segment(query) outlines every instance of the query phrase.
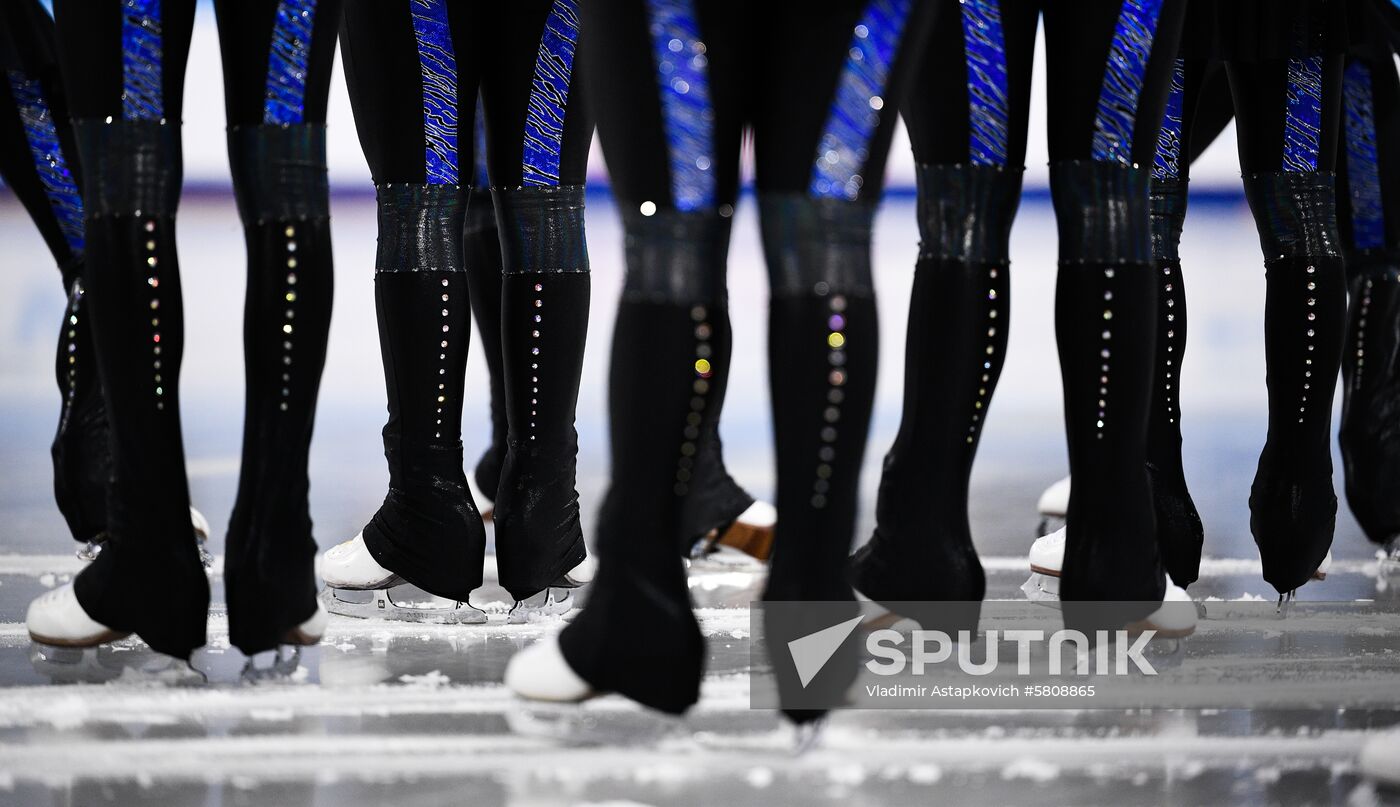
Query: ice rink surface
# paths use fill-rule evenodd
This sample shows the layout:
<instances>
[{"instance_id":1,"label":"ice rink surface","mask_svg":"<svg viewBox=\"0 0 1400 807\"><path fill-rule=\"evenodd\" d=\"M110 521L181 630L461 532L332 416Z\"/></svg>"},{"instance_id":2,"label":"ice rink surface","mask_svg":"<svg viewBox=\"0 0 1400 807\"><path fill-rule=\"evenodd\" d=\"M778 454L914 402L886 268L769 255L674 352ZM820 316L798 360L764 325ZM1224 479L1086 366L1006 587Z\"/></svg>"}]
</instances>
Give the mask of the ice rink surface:
<instances>
[{"instance_id":1,"label":"ice rink surface","mask_svg":"<svg viewBox=\"0 0 1400 807\"><path fill-rule=\"evenodd\" d=\"M1338 710L1321 702L1274 709L1059 711L844 711L833 716L815 748L795 755L793 734L774 713L748 708L748 603L762 584L762 570L744 565L693 570L692 585L711 650L703 700L685 719L663 718L609 696L579 707L532 705L515 700L499 683L507 658L560 623L509 626L498 612L487 626L452 628L333 619L324 645L307 651L285 681L241 683L242 656L227 645L217 568L209 647L194 660L209 680L165 672L112 676L108 664L143 660L140 645L123 645L57 677L32 661L22 619L28 601L81 568L51 498L48 446L59 410L51 354L63 305L57 272L20 207L0 196L0 548L0 806L143 804L218 806L426 805L1051 803L1098 804L1386 803L1356 772L1356 753L1368 734L1400 723L1400 677L1394 705ZM1227 600L1275 596L1260 576L1245 503L1265 429L1262 265L1253 225L1241 201L1194 199L1182 247L1191 326L1182 382L1186 472L1207 529L1205 573L1191 594ZM1019 598L1040 490L1066 471L1053 332L1054 222L1047 200L1031 195L1014 231L1010 355L988 422L972 487L973 533L989 574L989 598ZM215 525L211 548L218 556L237 481L242 399L243 242L231 197L207 190L187 193L178 219L188 336L181 390L193 499ZM375 220L371 196L350 194L333 198L337 301L311 466L313 515L323 548L354 535L381 502L387 480L379 436L385 409L372 297ZM767 289L750 199L741 205L729 264L736 351L722 431L732 473L760 498L771 495L772 465L764 352ZM880 461L898 426L906 303L917 239L912 197L895 195L882 208L876 236L876 280L882 306L881 375L857 543L869 535ZM590 534L606 476L606 361L621 270L621 234L609 196L590 195L588 224L595 293L578 421L581 443L579 486ZM1400 597L1343 504L1338 520L1332 575L1299 591L1302 600L1374 600L1400 613ZM463 437L472 463L487 439L485 366L473 345ZM1400 648L1384 645L1343 674L1325 664L1298 671L1318 681L1393 675ZM503 609L504 592L490 585L478 593Z\"/></svg>"}]
</instances>

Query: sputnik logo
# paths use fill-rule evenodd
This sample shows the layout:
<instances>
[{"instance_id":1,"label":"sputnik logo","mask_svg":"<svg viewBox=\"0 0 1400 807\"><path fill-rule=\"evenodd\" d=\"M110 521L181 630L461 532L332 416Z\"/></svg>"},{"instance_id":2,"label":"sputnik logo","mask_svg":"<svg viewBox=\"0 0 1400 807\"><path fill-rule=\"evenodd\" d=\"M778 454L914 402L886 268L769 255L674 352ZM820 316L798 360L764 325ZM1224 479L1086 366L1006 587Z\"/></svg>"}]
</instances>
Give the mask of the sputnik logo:
<instances>
[{"instance_id":1,"label":"sputnik logo","mask_svg":"<svg viewBox=\"0 0 1400 807\"><path fill-rule=\"evenodd\" d=\"M788 648L804 690L831 658L842 644L862 621L863 617L858 616L848 620L788 642Z\"/></svg>"}]
</instances>

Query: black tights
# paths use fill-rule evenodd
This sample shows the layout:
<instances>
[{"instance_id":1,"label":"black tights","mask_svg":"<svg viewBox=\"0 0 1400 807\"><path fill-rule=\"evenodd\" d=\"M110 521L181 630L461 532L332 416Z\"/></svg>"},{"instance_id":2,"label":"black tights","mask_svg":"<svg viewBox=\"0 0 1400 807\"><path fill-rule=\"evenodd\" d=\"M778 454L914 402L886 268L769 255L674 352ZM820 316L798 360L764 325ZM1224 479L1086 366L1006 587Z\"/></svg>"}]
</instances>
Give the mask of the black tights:
<instances>
[{"instance_id":1,"label":"black tights","mask_svg":"<svg viewBox=\"0 0 1400 807\"><path fill-rule=\"evenodd\" d=\"M16 194L38 228L59 267L68 304L63 314L55 364L56 379L63 401L58 427L52 446L55 499L74 540L99 542L105 537L107 477L110 463L106 416L96 369L91 329L81 276L84 250L81 181L76 144L57 63L52 20L36 0L27 0L0 6L0 54L7 77L0 87L0 175Z\"/></svg>"},{"instance_id":2,"label":"black tights","mask_svg":"<svg viewBox=\"0 0 1400 807\"><path fill-rule=\"evenodd\" d=\"M883 176L900 89L927 27L927 4L900 0L833 0L813 5L610 0L585 6L585 65L600 83L592 95L627 234L627 278L613 342L611 389L613 484L604 512L600 570L586 609L559 638L568 664L597 688L616 690L655 708L679 712L695 701L703 665L703 643L691 612L676 540L687 538L696 501L714 506L706 516L724 518L747 499L723 474L715 430L730 350L724 273L730 223L737 193L740 141L746 129L753 131L760 215L771 285L769 352L777 463L777 537L765 600L849 600L852 595L842 573L856 518L857 486L874 392L878 329L870 272L870 224ZM639 645L635 635L656 639Z\"/></svg>"},{"instance_id":3,"label":"black tights","mask_svg":"<svg viewBox=\"0 0 1400 807\"><path fill-rule=\"evenodd\" d=\"M1344 395L1340 437L1349 506L1371 542L1384 545L1400 533L1400 499L1394 495L1400 476L1400 204L1393 195L1400 184L1400 81L1388 52L1382 59L1369 56L1349 58L1345 69L1343 126L1345 147L1340 149L1337 197L1342 249L1346 258L1351 307L1343 361Z\"/></svg>"},{"instance_id":4,"label":"black tights","mask_svg":"<svg viewBox=\"0 0 1400 807\"><path fill-rule=\"evenodd\" d=\"M137 631L154 649L184 658L204 642L208 589L191 533L179 416L178 375L184 342L174 225L181 175L179 125L194 1L55 3L58 48L83 167L87 261L83 280L90 296L99 372L110 422L112 463L106 548L74 582L80 602L90 615L113 629ZM338 4L335 0L291 3L217 4L224 61L231 163L249 251L249 277L245 316L248 385L242 476L227 543L226 577L232 642L248 654L271 648L315 609L314 548L306 500L306 459L330 313L331 276L323 129Z\"/></svg>"},{"instance_id":5,"label":"black tights","mask_svg":"<svg viewBox=\"0 0 1400 807\"><path fill-rule=\"evenodd\" d=\"M920 178L921 249L912 292L906 361L904 414L895 444L885 459L874 538L854 559L857 587L879 601L981 599L985 582L971 542L966 507L968 477L1005 351L1009 308L1008 236L1018 201L1025 150L1032 53L1038 16L1046 18L1051 181L1060 231L1060 264L1056 316L1072 477L1063 599L1159 600L1164 589L1145 457L1157 291L1151 273L1147 170L1156 149L1185 4L1166 2L1157 15L1149 4L1110 2L1072 4L983 0L939 2L933 41L915 71L904 106Z\"/></svg>"},{"instance_id":6,"label":"black tights","mask_svg":"<svg viewBox=\"0 0 1400 807\"><path fill-rule=\"evenodd\" d=\"M381 239L376 264L376 295L390 416L383 433L392 480L386 501L363 531L366 546L382 565L435 594L462 600L481 583L485 537L462 470L460 423L471 307L497 307L507 434L496 481L489 472L476 475L494 501L499 582L519 600L559 582L585 555L575 489L576 435L573 428L587 320L589 277L583 227L583 184L592 125L574 62L579 26L576 0L535 0L513 3L448 3L443 0L349 1L342 30L347 76L359 137L378 190ZM467 218L467 208L494 207L500 242L500 284L486 277L490 269L464 262L495 262L495 255L478 242L488 229L479 213ZM485 117L485 158L492 189L471 187L478 92ZM463 230L470 225L472 249L464 248ZM472 292L498 298L469 301Z\"/></svg>"}]
</instances>

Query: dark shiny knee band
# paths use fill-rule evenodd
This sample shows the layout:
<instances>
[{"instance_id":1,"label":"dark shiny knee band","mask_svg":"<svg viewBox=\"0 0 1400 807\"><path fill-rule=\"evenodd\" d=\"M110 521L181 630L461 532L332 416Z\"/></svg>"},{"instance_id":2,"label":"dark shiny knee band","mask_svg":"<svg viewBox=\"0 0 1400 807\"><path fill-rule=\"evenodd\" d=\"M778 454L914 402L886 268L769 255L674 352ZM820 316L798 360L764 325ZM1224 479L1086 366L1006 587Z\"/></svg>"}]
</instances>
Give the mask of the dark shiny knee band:
<instances>
[{"instance_id":1,"label":"dark shiny knee band","mask_svg":"<svg viewBox=\"0 0 1400 807\"><path fill-rule=\"evenodd\" d=\"M1063 264L1147 264L1151 259L1150 216L1148 207L1149 175L1145 170L1108 162L1085 160L1052 163L1050 167L1051 190L1057 221L1059 241L1059 261Z\"/></svg>"},{"instance_id":2,"label":"dark shiny knee band","mask_svg":"<svg viewBox=\"0 0 1400 807\"><path fill-rule=\"evenodd\" d=\"M178 124L166 124L155 121L108 121L89 119L75 121L74 128L82 164L85 215L98 218L111 215L173 216L177 210L181 180L179 134Z\"/></svg>"},{"instance_id":3,"label":"dark shiny knee band","mask_svg":"<svg viewBox=\"0 0 1400 807\"><path fill-rule=\"evenodd\" d=\"M228 132L228 143L235 194L241 219L247 225L269 221L324 219L329 216L326 153L326 132L324 124L304 124L291 126L258 125L233 127Z\"/></svg>"},{"instance_id":4,"label":"dark shiny knee band","mask_svg":"<svg viewBox=\"0 0 1400 807\"><path fill-rule=\"evenodd\" d=\"M873 294L870 247L874 204L813 197L797 193L761 193L759 197L762 239L770 277L770 291L773 296L789 296L835 292Z\"/></svg>"},{"instance_id":5,"label":"dark shiny knee band","mask_svg":"<svg viewBox=\"0 0 1400 807\"><path fill-rule=\"evenodd\" d=\"M1267 172L1244 177L1244 189L1259 230L1261 246L1266 260L1294 257L1334 257L1340 255L1340 239L1337 228L1335 208L1335 174L1328 172Z\"/></svg>"},{"instance_id":6,"label":"dark shiny knee band","mask_svg":"<svg viewBox=\"0 0 1400 807\"><path fill-rule=\"evenodd\" d=\"M1023 171L996 166L963 164L922 164L917 166L918 200L918 220L920 232L920 259L949 260L980 264L1005 264L1009 261L1008 250L1010 230L1019 203Z\"/></svg>"},{"instance_id":7,"label":"dark shiny knee band","mask_svg":"<svg viewBox=\"0 0 1400 807\"><path fill-rule=\"evenodd\" d=\"M624 287L624 300L688 305L696 303L723 304L727 301L726 266L731 220L714 213L690 213L661 209L648 217L628 206L622 213L625 234L626 276Z\"/></svg>"},{"instance_id":8,"label":"dark shiny knee band","mask_svg":"<svg viewBox=\"0 0 1400 807\"><path fill-rule=\"evenodd\" d=\"M1151 241L1152 255L1155 260L1179 261L1178 251L1187 203L1187 180L1173 179L1151 179L1150 189Z\"/></svg>"},{"instance_id":9,"label":"dark shiny knee band","mask_svg":"<svg viewBox=\"0 0 1400 807\"><path fill-rule=\"evenodd\" d=\"M493 188L491 192L495 207L500 235L504 273L560 273L589 271L584 224L584 186L568 186L513 188Z\"/></svg>"},{"instance_id":10,"label":"dark shiny knee band","mask_svg":"<svg viewBox=\"0 0 1400 807\"><path fill-rule=\"evenodd\" d=\"M437 271L460 272L465 270L463 239L464 216L470 188L456 185L437 184L387 183L377 187L378 217L378 246L376 264L376 272Z\"/></svg>"}]
</instances>

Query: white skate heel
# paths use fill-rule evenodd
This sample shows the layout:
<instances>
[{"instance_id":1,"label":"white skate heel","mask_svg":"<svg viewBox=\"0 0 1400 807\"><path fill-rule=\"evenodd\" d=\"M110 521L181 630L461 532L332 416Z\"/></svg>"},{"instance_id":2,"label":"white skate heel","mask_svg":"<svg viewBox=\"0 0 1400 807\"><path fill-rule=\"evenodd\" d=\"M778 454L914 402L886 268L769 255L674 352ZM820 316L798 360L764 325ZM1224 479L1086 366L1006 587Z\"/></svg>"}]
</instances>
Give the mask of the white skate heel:
<instances>
[{"instance_id":1,"label":"white skate heel","mask_svg":"<svg viewBox=\"0 0 1400 807\"><path fill-rule=\"evenodd\" d=\"M551 635L516 654L510 659L504 675L504 684L519 696L532 700L571 703L584 701L599 694L570 668L559 646L557 635Z\"/></svg>"},{"instance_id":2,"label":"white skate heel","mask_svg":"<svg viewBox=\"0 0 1400 807\"><path fill-rule=\"evenodd\" d=\"M1041 519L1037 528L1037 536L1044 536L1064 526L1068 508L1071 486L1071 478L1067 476L1057 481L1045 489L1038 500L1037 507Z\"/></svg>"},{"instance_id":3,"label":"white skate heel","mask_svg":"<svg viewBox=\"0 0 1400 807\"><path fill-rule=\"evenodd\" d=\"M322 555L321 574L327 586L320 598L328 612L349 617L440 624L484 624L487 620L487 615L467 602L444 599L424 592L409 584L399 575L379 565L366 547L362 534L330 549Z\"/></svg>"},{"instance_id":4,"label":"white skate heel","mask_svg":"<svg viewBox=\"0 0 1400 807\"><path fill-rule=\"evenodd\" d=\"M88 648L126 638L130 634L112 629L92 619L79 604L73 585L69 583L50 591L31 602L27 612L26 623L31 640L37 643L55 647L78 648Z\"/></svg>"},{"instance_id":5,"label":"white skate heel","mask_svg":"<svg viewBox=\"0 0 1400 807\"><path fill-rule=\"evenodd\" d=\"M190 509L191 523L195 536L201 563L207 569L212 568L213 562L212 554L206 548L207 541L210 534L210 526L206 517L198 510L191 505ZM83 562L92 562L98 555L102 549L107 537L105 533L101 533L88 541L74 553Z\"/></svg>"},{"instance_id":6,"label":"white skate heel","mask_svg":"<svg viewBox=\"0 0 1400 807\"><path fill-rule=\"evenodd\" d=\"M529 597L515 602L507 617L508 624L523 624L545 618L550 618L562 616L574 608L574 602L572 590L590 582L596 572L596 561L592 556L588 556L551 586Z\"/></svg>"}]
</instances>

